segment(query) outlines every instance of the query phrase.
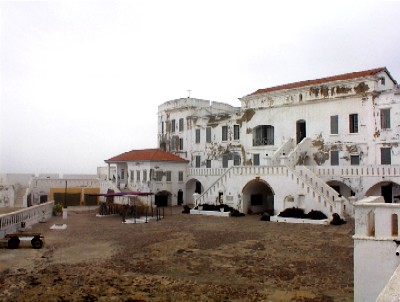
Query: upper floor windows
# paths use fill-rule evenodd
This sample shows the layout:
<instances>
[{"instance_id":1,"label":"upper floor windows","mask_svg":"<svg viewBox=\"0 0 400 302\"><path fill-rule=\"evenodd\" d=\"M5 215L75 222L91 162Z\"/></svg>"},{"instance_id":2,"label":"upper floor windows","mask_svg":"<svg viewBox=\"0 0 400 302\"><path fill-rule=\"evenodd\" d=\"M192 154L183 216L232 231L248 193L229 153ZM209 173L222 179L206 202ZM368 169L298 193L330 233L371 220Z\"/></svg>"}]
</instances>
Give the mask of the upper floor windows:
<instances>
[{"instance_id":1,"label":"upper floor windows","mask_svg":"<svg viewBox=\"0 0 400 302\"><path fill-rule=\"evenodd\" d=\"M381 148L381 164L384 165L390 165L391 163L391 148Z\"/></svg>"},{"instance_id":2,"label":"upper floor windows","mask_svg":"<svg viewBox=\"0 0 400 302\"><path fill-rule=\"evenodd\" d=\"M358 124L358 114L350 114L349 117L349 132L352 133L358 133L359 129Z\"/></svg>"},{"instance_id":3,"label":"upper floor windows","mask_svg":"<svg viewBox=\"0 0 400 302\"><path fill-rule=\"evenodd\" d=\"M339 132L338 121L339 123L338 115L335 115L330 117L330 133L333 134L338 134Z\"/></svg>"},{"instance_id":4,"label":"upper floor windows","mask_svg":"<svg viewBox=\"0 0 400 302\"><path fill-rule=\"evenodd\" d=\"M240 138L240 126L238 125L234 125L234 140L239 140Z\"/></svg>"},{"instance_id":5,"label":"upper floor windows","mask_svg":"<svg viewBox=\"0 0 400 302\"><path fill-rule=\"evenodd\" d=\"M171 120L171 132L174 133L175 133L176 123L175 124L175 119Z\"/></svg>"},{"instance_id":6,"label":"upper floor windows","mask_svg":"<svg viewBox=\"0 0 400 302\"><path fill-rule=\"evenodd\" d=\"M181 152L184 148L183 138L180 138L179 141L179 149Z\"/></svg>"},{"instance_id":7,"label":"upper floor windows","mask_svg":"<svg viewBox=\"0 0 400 302\"><path fill-rule=\"evenodd\" d=\"M206 143L211 143L211 127L207 127L206 130Z\"/></svg>"},{"instance_id":8,"label":"upper floor windows","mask_svg":"<svg viewBox=\"0 0 400 302\"><path fill-rule=\"evenodd\" d=\"M223 155L222 158L222 162L223 168L228 168L228 155Z\"/></svg>"},{"instance_id":9,"label":"upper floor windows","mask_svg":"<svg viewBox=\"0 0 400 302\"><path fill-rule=\"evenodd\" d=\"M259 166L260 164L260 154L253 154L253 165L255 166Z\"/></svg>"},{"instance_id":10,"label":"upper floor windows","mask_svg":"<svg viewBox=\"0 0 400 302\"><path fill-rule=\"evenodd\" d=\"M196 144L200 143L200 129L196 129L195 132L195 143L198 143Z\"/></svg>"},{"instance_id":11,"label":"upper floor windows","mask_svg":"<svg viewBox=\"0 0 400 302\"><path fill-rule=\"evenodd\" d=\"M235 153L233 158L234 162L234 166L239 166L241 163L241 159L240 155Z\"/></svg>"},{"instance_id":12,"label":"upper floor windows","mask_svg":"<svg viewBox=\"0 0 400 302\"><path fill-rule=\"evenodd\" d=\"M272 145L274 145L274 127L270 125L261 125L254 128L253 133L253 146Z\"/></svg>"},{"instance_id":13,"label":"upper floor windows","mask_svg":"<svg viewBox=\"0 0 400 302\"><path fill-rule=\"evenodd\" d=\"M381 129L390 129L391 125L390 124L390 108L386 109L381 109L380 112L380 117Z\"/></svg>"},{"instance_id":14,"label":"upper floor windows","mask_svg":"<svg viewBox=\"0 0 400 302\"><path fill-rule=\"evenodd\" d=\"M172 172L170 171L166 171L166 180L167 182L171 182L172 176Z\"/></svg>"},{"instance_id":15,"label":"upper floor windows","mask_svg":"<svg viewBox=\"0 0 400 302\"><path fill-rule=\"evenodd\" d=\"M227 141L228 139L228 126L222 126L222 141Z\"/></svg>"},{"instance_id":16,"label":"upper floor windows","mask_svg":"<svg viewBox=\"0 0 400 302\"><path fill-rule=\"evenodd\" d=\"M332 166L339 165L339 151L337 150L331 150L330 152L331 160L331 164Z\"/></svg>"},{"instance_id":17,"label":"upper floor windows","mask_svg":"<svg viewBox=\"0 0 400 302\"><path fill-rule=\"evenodd\" d=\"M185 131L184 130L184 120L185 119L181 118L179 120L179 132Z\"/></svg>"},{"instance_id":18,"label":"upper floor windows","mask_svg":"<svg viewBox=\"0 0 400 302\"><path fill-rule=\"evenodd\" d=\"M359 165L360 163L360 156L358 155L350 155L350 164L353 165Z\"/></svg>"},{"instance_id":19,"label":"upper floor windows","mask_svg":"<svg viewBox=\"0 0 400 302\"><path fill-rule=\"evenodd\" d=\"M195 166L196 168L200 168L201 164L201 157L200 156L196 156L195 159Z\"/></svg>"}]
</instances>

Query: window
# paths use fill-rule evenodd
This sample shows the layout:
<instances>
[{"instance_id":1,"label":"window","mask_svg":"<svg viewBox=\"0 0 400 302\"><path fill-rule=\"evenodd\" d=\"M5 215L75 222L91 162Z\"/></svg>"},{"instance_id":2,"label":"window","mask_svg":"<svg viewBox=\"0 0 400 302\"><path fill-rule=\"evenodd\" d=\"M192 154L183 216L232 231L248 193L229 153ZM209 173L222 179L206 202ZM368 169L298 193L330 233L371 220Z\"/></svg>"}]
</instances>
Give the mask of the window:
<instances>
[{"instance_id":1,"label":"window","mask_svg":"<svg viewBox=\"0 0 400 302\"><path fill-rule=\"evenodd\" d=\"M350 156L351 164L352 165L359 165L360 161L360 159L359 155L352 155Z\"/></svg>"},{"instance_id":2,"label":"window","mask_svg":"<svg viewBox=\"0 0 400 302\"><path fill-rule=\"evenodd\" d=\"M130 182L133 182L134 178L134 172L132 169L130 172Z\"/></svg>"},{"instance_id":3,"label":"window","mask_svg":"<svg viewBox=\"0 0 400 302\"><path fill-rule=\"evenodd\" d=\"M147 180L147 170L143 170L143 182L146 182Z\"/></svg>"},{"instance_id":4,"label":"window","mask_svg":"<svg viewBox=\"0 0 400 302\"><path fill-rule=\"evenodd\" d=\"M234 166L239 166L241 163L241 159L240 155L236 154L234 154Z\"/></svg>"},{"instance_id":5,"label":"window","mask_svg":"<svg viewBox=\"0 0 400 302\"><path fill-rule=\"evenodd\" d=\"M253 154L253 165L255 166L259 166L260 164L260 155L258 154Z\"/></svg>"},{"instance_id":6,"label":"window","mask_svg":"<svg viewBox=\"0 0 400 302\"><path fill-rule=\"evenodd\" d=\"M240 138L240 126L238 125L234 125L234 140L239 140Z\"/></svg>"},{"instance_id":7,"label":"window","mask_svg":"<svg viewBox=\"0 0 400 302\"><path fill-rule=\"evenodd\" d=\"M330 127L331 125L330 133L333 134L338 134L338 115L334 115L336 116L331 116L330 119Z\"/></svg>"},{"instance_id":8,"label":"window","mask_svg":"<svg viewBox=\"0 0 400 302\"><path fill-rule=\"evenodd\" d=\"M381 85L385 85L385 77L381 77L380 80L381 81Z\"/></svg>"},{"instance_id":9,"label":"window","mask_svg":"<svg viewBox=\"0 0 400 302\"><path fill-rule=\"evenodd\" d=\"M391 148L381 148L381 164L384 165L391 165Z\"/></svg>"},{"instance_id":10,"label":"window","mask_svg":"<svg viewBox=\"0 0 400 302\"><path fill-rule=\"evenodd\" d=\"M261 125L256 127L253 131L253 146L272 145L274 145L274 127L269 125Z\"/></svg>"},{"instance_id":11,"label":"window","mask_svg":"<svg viewBox=\"0 0 400 302\"><path fill-rule=\"evenodd\" d=\"M125 170L123 169L121 169L121 180L124 179L125 174Z\"/></svg>"},{"instance_id":12,"label":"window","mask_svg":"<svg viewBox=\"0 0 400 302\"><path fill-rule=\"evenodd\" d=\"M140 170L137 170L136 173L136 182L140 182Z\"/></svg>"},{"instance_id":13,"label":"window","mask_svg":"<svg viewBox=\"0 0 400 302\"><path fill-rule=\"evenodd\" d=\"M227 141L228 139L228 126L222 126L222 141Z\"/></svg>"},{"instance_id":14,"label":"window","mask_svg":"<svg viewBox=\"0 0 400 302\"><path fill-rule=\"evenodd\" d=\"M339 165L339 151L335 150L333 150L330 152L331 158L331 164L332 166L337 165Z\"/></svg>"},{"instance_id":15,"label":"window","mask_svg":"<svg viewBox=\"0 0 400 302\"><path fill-rule=\"evenodd\" d=\"M349 117L349 132L352 133L358 133L358 114L350 114Z\"/></svg>"},{"instance_id":16,"label":"window","mask_svg":"<svg viewBox=\"0 0 400 302\"><path fill-rule=\"evenodd\" d=\"M166 171L166 180L167 182L171 182L171 171Z\"/></svg>"},{"instance_id":17,"label":"window","mask_svg":"<svg viewBox=\"0 0 400 302\"><path fill-rule=\"evenodd\" d=\"M200 129L196 129L195 134L195 143L200 143Z\"/></svg>"},{"instance_id":18,"label":"window","mask_svg":"<svg viewBox=\"0 0 400 302\"><path fill-rule=\"evenodd\" d=\"M175 126L176 127L175 123L175 119L174 118L171 122L171 130L174 134L175 130Z\"/></svg>"},{"instance_id":19,"label":"window","mask_svg":"<svg viewBox=\"0 0 400 302\"><path fill-rule=\"evenodd\" d=\"M211 160L206 160L206 168L211 168Z\"/></svg>"},{"instance_id":20,"label":"window","mask_svg":"<svg viewBox=\"0 0 400 302\"><path fill-rule=\"evenodd\" d=\"M161 133L164 134L164 122L161 122Z\"/></svg>"},{"instance_id":21,"label":"window","mask_svg":"<svg viewBox=\"0 0 400 302\"><path fill-rule=\"evenodd\" d=\"M158 170L156 171L155 172L155 180L158 182L162 181L163 173L163 171Z\"/></svg>"},{"instance_id":22,"label":"window","mask_svg":"<svg viewBox=\"0 0 400 302\"><path fill-rule=\"evenodd\" d=\"M200 168L201 162L201 157L200 156L196 156L195 159L195 166L196 168Z\"/></svg>"},{"instance_id":23,"label":"window","mask_svg":"<svg viewBox=\"0 0 400 302\"><path fill-rule=\"evenodd\" d=\"M390 129L390 109L381 109L380 111L381 125L381 129Z\"/></svg>"},{"instance_id":24,"label":"window","mask_svg":"<svg viewBox=\"0 0 400 302\"><path fill-rule=\"evenodd\" d=\"M179 120L179 132L185 131L184 130L184 119L182 118L180 119Z\"/></svg>"},{"instance_id":25,"label":"window","mask_svg":"<svg viewBox=\"0 0 400 302\"><path fill-rule=\"evenodd\" d=\"M303 101L303 97L302 94L299 94L299 102L302 102Z\"/></svg>"},{"instance_id":26,"label":"window","mask_svg":"<svg viewBox=\"0 0 400 302\"><path fill-rule=\"evenodd\" d=\"M206 143L211 143L211 127L207 127L206 130Z\"/></svg>"},{"instance_id":27,"label":"window","mask_svg":"<svg viewBox=\"0 0 400 302\"><path fill-rule=\"evenodd\" d=\"M179 171L178 174L178 181L181 182L183 181L183 171Z\"/></svg>"},{"instance_id":28,"label":"window","mask_svg":"<svg viewBox=\"0 0 400 302\"><path fill-rule=\"evenodd\" d=\"M228 168L228 155L224 155L223 154L222 161L223 168Z\"/></svg>"},{"instance_id":29,"label":"window","mask_svg":"<svg viewBox=\"0 0 400 302\"><path fill-rule=\"evenodd\" d=\"M184 149L183 146L183 138L180 138L179 141L179 150L183 150Z\"/></svg>"}]
</instances>

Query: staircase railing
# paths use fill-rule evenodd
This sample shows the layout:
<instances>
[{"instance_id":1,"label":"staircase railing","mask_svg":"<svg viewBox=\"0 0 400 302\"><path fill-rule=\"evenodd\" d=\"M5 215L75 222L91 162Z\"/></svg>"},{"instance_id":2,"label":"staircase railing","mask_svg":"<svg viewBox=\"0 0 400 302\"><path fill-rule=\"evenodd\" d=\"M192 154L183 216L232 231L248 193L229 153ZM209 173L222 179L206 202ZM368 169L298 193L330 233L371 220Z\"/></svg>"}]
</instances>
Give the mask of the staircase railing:
<instances>
[{"instance_id":1,"label":"staircase railing","mask_svg":"<svg viewBox=\"0 0 400 302\"><path fill-rule=\"evenodd\" d=\"M293 151L290 152L288 156L288 163L289 167L294 167L298 165L303 163L301 162L305 160L305 156L311 145L311 139L306 137L298 144L296 146Z\"/></svg>"},{"instance_id":2,"label":"staircase railing","mask_svg":"<svg viewBox=\"0 0 400 302\"><path fill-rule=\"evenodd\" d=\"M206 189L202 194L194 198L195 206L196 206L201 203L204 203L206 195L207 197L208 195L208 194L218 183L219 186L223 184L219 184L221 182L223 182L224 177L226 180L226 175L235 167L229 167L231 168L227 168L223 174Z\"/></svg>"},{"instance_id":3,"label":"staircase railing","mask_svg":"<svg viewBox=\"0 0 400 302\"><path fill-rule=\"evenodd\" d=\"M339 196L339 193L324 182L320 177L304 166L296 166L294 169L288 168L297 174L311 189L316 193L312 193L314 199L318 195L317 199L318 203L322 204L330 213L337 213L342 216L343 214L343 209L337 206L336 201L348 201L343 196ZM302 188L304 189L308 190L310 189Z\"/></svg>"},{"instance_id":4,"label":"staircase railing","mask_svg":"<svg viewBox=\"0 0 400 302\"><path fill-rule=\"evenodd\" d=\"M274 153L271 158L271 161L272 165L276 165L287 164L280 161L283 159L287 159L289 155L293 149L293 138L290 138L279 147Z\"/></svg>"}]
</instances>

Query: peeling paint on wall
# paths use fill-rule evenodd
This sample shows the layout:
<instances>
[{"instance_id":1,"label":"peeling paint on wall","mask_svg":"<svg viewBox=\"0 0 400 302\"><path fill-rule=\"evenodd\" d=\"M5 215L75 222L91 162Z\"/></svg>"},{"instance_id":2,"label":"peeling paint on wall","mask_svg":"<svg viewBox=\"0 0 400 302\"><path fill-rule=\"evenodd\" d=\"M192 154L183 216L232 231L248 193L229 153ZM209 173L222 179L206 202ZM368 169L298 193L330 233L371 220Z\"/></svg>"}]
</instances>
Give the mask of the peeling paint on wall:
<instances>
[{"instance_id":1,"label":"peeling paint on wall","mask_svg":"<svg viewBox=\"0 0 400 302\"><path fill-rule=\"evenodd\" d=\"M364 83L366 82L363 82L359 83L356 87L355 85L354 89L357 95L358 94L366 94L364 93L370 89L368 85L366 84Z\"/></svg>"},{"instance_id":2,"label":"peeling paint on wall","mask_svg":"<svg viewBox=\"0 0 400 302\"><path fill-rule=\"evenodd\" d=\"M339 87L341 86L336 86L336 93L339 94L349 94L347 93L351 92L352 88L350 87L344 87L346 86Z\"/></svg>"},{"instance_id":3,"label":"peeling paint on wall","mask_svg":"<svg viewBox=\"0 0 400 302\"><path fill-rule=\"evenodd\" d=\"M240 125L241 128L243 122L249 122L255 114L255 110L253 109L246 109L243 114L242 117L236 120L236 123Z\"/></svg>"}]
</instances>

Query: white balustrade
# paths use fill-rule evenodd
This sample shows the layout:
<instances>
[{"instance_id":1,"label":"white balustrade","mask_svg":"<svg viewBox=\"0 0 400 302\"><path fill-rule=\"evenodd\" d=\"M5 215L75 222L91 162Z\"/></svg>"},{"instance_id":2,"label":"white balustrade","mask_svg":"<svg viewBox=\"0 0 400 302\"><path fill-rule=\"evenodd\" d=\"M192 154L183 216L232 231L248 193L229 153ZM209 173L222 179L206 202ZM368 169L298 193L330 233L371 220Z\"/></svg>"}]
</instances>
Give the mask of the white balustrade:
<instances>
[{"instance_id":1,"label":"white balustrade","mask_svg":"<svg viewBox=\"0 0 400 302\"><path fill-rule=\"evenodd\" d=\"M21 222L25 223L25 227L32 225L39 222L43 219L47 219L51 217L53 212L54 201L50 201L45 203L22 209L11 213L5 214L0 215L0 239L4 238L5 235L17 231L21 228Z\"/></svg>"}]
</instances>

